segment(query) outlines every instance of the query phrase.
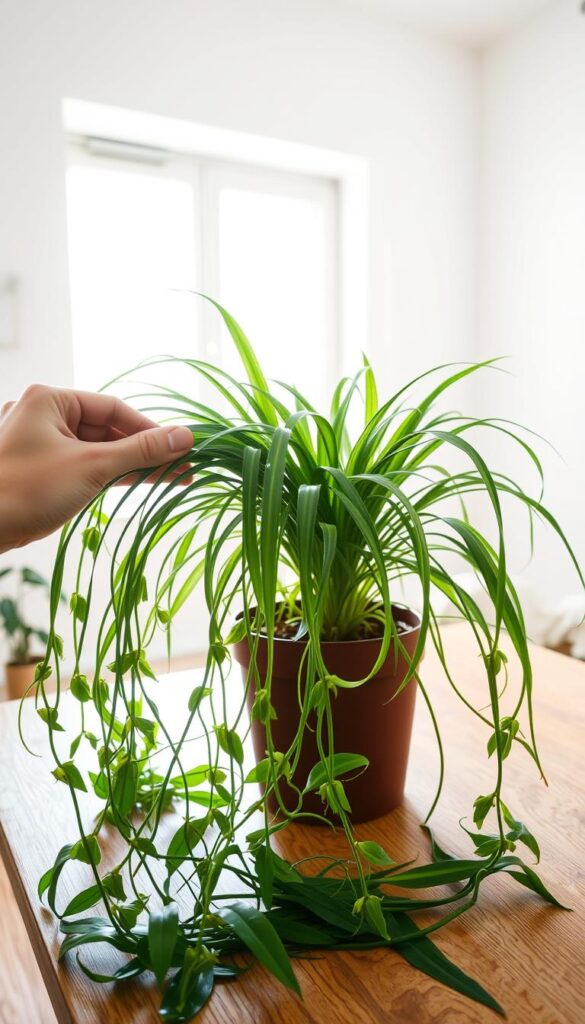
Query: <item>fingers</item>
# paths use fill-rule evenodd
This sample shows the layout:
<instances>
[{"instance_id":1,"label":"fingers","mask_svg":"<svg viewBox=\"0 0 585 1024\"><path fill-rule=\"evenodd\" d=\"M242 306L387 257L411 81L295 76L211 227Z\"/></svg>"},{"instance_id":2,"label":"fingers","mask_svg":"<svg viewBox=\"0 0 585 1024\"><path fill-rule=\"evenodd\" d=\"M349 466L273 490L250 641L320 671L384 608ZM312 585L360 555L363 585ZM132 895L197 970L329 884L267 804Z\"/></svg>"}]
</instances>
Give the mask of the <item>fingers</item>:
<instances>
[{"instance_id":1,"label":"fingers","mask_svg":"<svg viewBox=\"0 0 585 1024\"><path fill-rule=\"evenodd\" d=\"M104 427L111 427L125 435L131 435L157 426L155 422L114 396L80 391L76 391L72 393L79 404L81 413L80 424L87 426Z\"/></svg>"},{"instance_id":2,"label":"fingers","mask_svg":"<svg viewBox=\"0 0 585 1024\"><path fill-rule=\"evenodd\" d=\"M124 433L108 425L102 426L95 426L91 424L80 423L77 432L77 436L80 440L88 442L109 442L119 440L126 436Z\"/></svg>"},{"instance_id":3,"label":"fingers","mask_svg":"<svg viewBox=\"0 0 585 1024\"><path fill-rule=\"evenodd\" d=\"M192 466L187 463L170 470L164 467L153 471L145 478L140 474L133 472L121 478L116 481L116 486L128 486L139 481L145 484L153 484L162 479L168 484L175 483L182 486L191 484L194 478L192 472Z\"/></svg>"},{"instance_id":4,"label":"fingers","mask_svg":"<svg viewBox=\"0 0 585 1024\"><path fill-rule=\"evenodd\" d=\"M15 401L7 401L1 406L0 411L0 417L4 417L14 406L16 404Z\"/></svg>"},{"instance_id":5,"label":"fingers","mask_svg":"<svg viewBox=\"0 0 585 1024\"><path fill-rule=\"evenodd\" d=\"M52 416L64 421L69 429L82 440L101 441L116 439L157 427L156 422L125 403L115 396L68 389L56 388L35 384L28 387L21 397L20 402L45 406L52 411ZM0 415L9 410L16 403L10 402L3 405Z\"/></svg>"},{"instance_id":6,"label":"fingers","mask_svg":"<svg viewBox=\"0 0 585 1024\"><path fill-rule=\"evenodd\" d=\"M140 430L131 436L112 441L98 442L94 447L98 449L104 472L108 479L127 474L134 470L154 467L170 462L189 451L193 444L193 434L187 426L170 426Z\"/></svg>"}]
</instances>

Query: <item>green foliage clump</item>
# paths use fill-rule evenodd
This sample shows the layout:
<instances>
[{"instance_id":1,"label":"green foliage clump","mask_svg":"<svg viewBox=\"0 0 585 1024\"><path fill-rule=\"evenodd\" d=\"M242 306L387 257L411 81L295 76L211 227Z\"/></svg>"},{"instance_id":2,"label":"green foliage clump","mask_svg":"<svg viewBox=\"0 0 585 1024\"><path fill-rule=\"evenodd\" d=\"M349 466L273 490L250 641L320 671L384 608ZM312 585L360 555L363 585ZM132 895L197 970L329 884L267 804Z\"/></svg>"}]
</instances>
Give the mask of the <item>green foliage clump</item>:
<instances>
[{"instance_id":1,"label":"green foliage clump","mask_svg":"<svg viewBox=\"0 0 585 1024\"><path fill-rule=\"evenodd\" d=\"M159 1014L167 1021L187 1021L205 1004L215 984L241 973L231 956L245 948L293 991L299 990L289 956L317 949L359 949L390 945L411 964L458 991L500 1012L494 998L441 954L429 936L476 904L484 879L503 872L556 906L556 901L520 852L539 857L537 840L503 800L505 776L513 750L529 756L541 772L532 719L532 674L521 605L508 573L502 498L521 503L529 519L547 523L574 558L559 525L540 500L507 476L490 468L477 445L482 433L497 431L525 457L542 483L540 460L521 430L507 422L475 419L439 409L446 392L472 374L490 372L491 363L437 368L380 402L372 369L367 360L355 377L341 379L325 416L289 384L267 383L246 335L228 313L218 306L243 362L244 382L198 359L171 360L186 381L182 393L156 382L161 359L144 362L139 373L152 381L140 397L146 407L192 426L194 445L189 457L163 471L146 495L136 489L147 473L118 495L113 515L105 515L103 494L63 530L51 588L52 623L45 660L37 669L37 710L50 732L57 782L69 787L81 830L76 842L66 845L40 882L39 893L61 920L63 955L75 948L81 966L94 981L123 980L151 971L164 990ZM493 786L474 801L470 857L451 857L431 838L431 861L425 865L399 864L376 841L356 838L343 778L368 766L363 756L336 751L331 709L342 687L367 685L391 650L402 646L391 611L402 581L418 580L422 605L420 635L403 684L415 680L430 710L439 746L441 770L429 817L440 798L444 757L438 721L417 669L425 644L434 644L451 686L486 730L487 755L493 758ZM197 587L203 590L209 617L208 653L202 681L190 694L178 733L160 713L148 649L160 629L171 642L174 621ZM287 751L274 749L271 695L275 633L282 620L295 625L296 637L305 641L298 729ZM326 823L335 811L348 844L345 860L309 856L306 863L289 864L276 853L271 837L294 821L306 821L304 794L319 791ZM433 606L437 593L448 596L458 616L470 624L485 671L485 699L476 708L449 671ZM64 735L61 688L62 643L54 628L65 565L78 540L81 546L71 621L75 662L71 699L78 706L74 736ZM244 697L228 686L231 643L248 634L252 661L246 687L254 693L253 714L266 728L266 757L252 769L244 763L249 726ZM380 635L379 656L369 675L356 683L328 675L321 647L326 640ZM92 883L64 907L57 905L59 876L73 858L91 866ZM107 943L127 957L114 975L98 975L86 966L80 951L95 941ZM293 783L310 711L315 714L319 758L302 790ZM493 601L493 618L489 622L453 570L455 562L474 572ZM495 545L470 520L464 501L474 494L483 494L491 509ZM116 830L125 852L115 868L100 872L102 830ZM508 664L499 644L506 629L522 678L502 711ZM99 626L91 673L83 674L89 621ZM107 603L99 608L93 585L100 572L110 579ZM87 789L99 800L99 814L88 826L83 811ZM258 669L258 639L262 634L268 648L266 672ZM281 798L284 785L298 797L293 811ZM104 909L99 917L78 916L100 902ZM200 399L200 384L216 395L211 405ZM50 671L57 677L56 697L45 686ZM281 808L276 819L267 810L270 795ZM429 890L448 885L444 896Z\"/></svg>"}]
</instances>

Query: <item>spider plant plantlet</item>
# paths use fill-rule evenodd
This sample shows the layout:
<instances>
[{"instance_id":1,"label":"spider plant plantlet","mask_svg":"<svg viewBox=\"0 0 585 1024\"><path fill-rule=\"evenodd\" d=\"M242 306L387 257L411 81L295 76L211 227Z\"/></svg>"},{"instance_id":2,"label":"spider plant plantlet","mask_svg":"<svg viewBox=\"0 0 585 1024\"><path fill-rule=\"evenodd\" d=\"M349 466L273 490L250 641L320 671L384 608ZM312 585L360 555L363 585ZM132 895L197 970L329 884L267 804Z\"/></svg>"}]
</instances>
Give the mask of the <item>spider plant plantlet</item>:
<instances>
[{"instance_id":1,"label":"spider plant plantlet","mask_svg":"<svg viewBox=\"0 0 585 1024\"><path fill-rule=\"evenodd\" d=\"M268 383L245 334L229 313L215 303L242 360L243 381L202 360L161 357L143 362L133 394L146 409L190 425L195 443L188 459L166 469L146 493L139 480L117 495L109 517L104 493L62 531L51 588L51 624L46 654L36 673L37 711L49 731L55 778L69 789L79 827L39 883L39 894L61 921L63 956L75 949L81 968L96 982L128 979L151 971L162 990L160 1014L165 1021L187 1021L198 1013L215 986L241 972L231 955L245 949L294 992L299 991L290 956L314 950L392 947L414 967L500 1013L496 999L441 954L430 936L476 904L486 877L507 874L554 906L557 902L527 860L540 857L537 840L507 801L505 785L511 750L520 750L542 775L533 722L531 664L520 602L508 573L502 498L520 503L529 519L545 521L581 573L561 528L542 500L487 464L478 445L483 434L498 432L542 478L541 463L525 432L508 422L461 416L443 409L445 394L472 374L494 372L491 363L438 367L380 402L370 363L336 386L328 416L317 410L290 383ZM368 794L393 771L394 783L376 796L377 813L401 800L415 693L419 692L432 718L441 760L437 788L426 821L440 802L444 756L439 722L425 685L421 661L425 645L434 645L449 684L483 728L494 781L474 802L469 857L450 856L431 835L428 864L399 864L376 841L356 838L355 822L372 815ZM148 649L161 630L171 645L174 620L197 589L203 592L208 612L209 641L203 678L185 703L180 731L160 714ZM437 594L446 595L472 631L485 672L485 694L476 707L449 670L433 606ZM275 852L282 834L296 822L336 825L348 846L345 860L321 856L321 830L303 863L289 863ZM76 590L71 602L72 695L76 725L62 713L63 641L56 631L62 580L70 560L76 559ZM87 863L92 881L64 906L59 899L59 879L72 859ZM84 962L84 945L102 941L124 957L112 975L97 974ZM455 561L475 573L494 603L490 622L453 571ZM490 543L466 512L465 499L479 493L489 504L497 541ZM501 695L508 668L500 641L505 629L520 667L520 683L509 682L505 714ZM411 577L419 583L421 614L400 607L401 584ZM118 864L105 872L100 863L108 829L124 850ZM244 671L238 699L228 682L233 650ZM160 384L160 365L170 364L185 391ZM401 764L380 767L379 752L402 745ZM257 764L244 766L244 744L252 729ZM85 813L89 790L100 803L97 818ZM137 376L133 370L109 385L128 388ZM107 600L99 600L95 580L109 579ZM89 649L88 622L98 626L95 647ZM171 476L187 460L182 487ZM388 732L372 741L379 717ZM193 749L203 750L203 762L192 764ZM52 673L58 685L50 693L45 682ZM199 399L201 384L216 400ZM359 407L362 427L350 429ZM344 707L354 729L343 726Z\"/></svg>"}]
</instances>

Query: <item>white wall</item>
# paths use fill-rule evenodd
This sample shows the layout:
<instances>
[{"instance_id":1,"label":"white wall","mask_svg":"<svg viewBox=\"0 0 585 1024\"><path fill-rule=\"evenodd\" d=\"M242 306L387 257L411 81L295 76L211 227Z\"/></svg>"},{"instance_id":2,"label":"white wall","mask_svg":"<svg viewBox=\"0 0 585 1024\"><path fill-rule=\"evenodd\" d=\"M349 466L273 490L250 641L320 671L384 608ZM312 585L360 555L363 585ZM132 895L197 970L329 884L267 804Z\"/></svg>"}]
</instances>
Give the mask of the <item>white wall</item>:
<instances>
[{"instance_id":1,"label":"white wall","mask_svg":"<svg viewBox=\"0 0 585 1024\"><path fill-rule=\"evenodd\" d=\"M21 345L17 351L0 350L0 391L3 398L14 396L32 379L70 385L72 369L67 281L63 141L60 100L73 97L272 136L363 155L370 163L371 312L372 350L385 385L393 387L429 364L467 356L474 326L475 249L477 158L478 68L474 54L397 27L329 0L127 0L80 3L76 0L0 0L0 274L16 274L22 281ZM17 558L50 564L51 541L20 554ZM191 647L195 628L191 625L178 646Z\"/></svg>"},{"instance_id":2,"label":"white wall","mask_svg":"<svg viewBox=\"0 0 585 1024\"><path fill-rule=\"evenodd\" d=\"M479 306L479 353L509 355L514 378L492 377L476 393L479 409L520 420L546 436L559 450L565 461L545 453L546 499L572 540L581 560L585 564L585 449L584 445L585 295L585 21L574 0L560 0L524 28L485 53L482 70L482 127L481 244ZM550 542L541 545L525 576L553 598L580 588L559 547ZM520 569L527 553L527 531L524 527L515 551L515 567ZM517 460L503 459L502 464L517 478Z\"/></svg>"}]
</instances>

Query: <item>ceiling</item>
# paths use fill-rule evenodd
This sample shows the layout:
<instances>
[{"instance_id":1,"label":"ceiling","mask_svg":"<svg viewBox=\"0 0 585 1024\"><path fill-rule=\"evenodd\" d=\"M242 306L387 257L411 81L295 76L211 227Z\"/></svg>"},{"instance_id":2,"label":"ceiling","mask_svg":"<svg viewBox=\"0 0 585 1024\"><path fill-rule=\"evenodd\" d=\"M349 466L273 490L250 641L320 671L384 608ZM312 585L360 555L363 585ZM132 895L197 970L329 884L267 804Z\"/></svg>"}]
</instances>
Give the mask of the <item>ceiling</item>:
<instances>
[{"instance_id":1,"label":"ceiling","mask_svg":"<svg viewBox=\"0 0 585 1024\"><path fill-rule=\"evenodd\" d=\"M476 47L485 46L529 19L547 6L560 0L351 0L352 5L387 13L391 17L400 22L432 32L461 43ZM579 6L578 0L574 0L577 11Z\"/></svg>"}]
</instances>

